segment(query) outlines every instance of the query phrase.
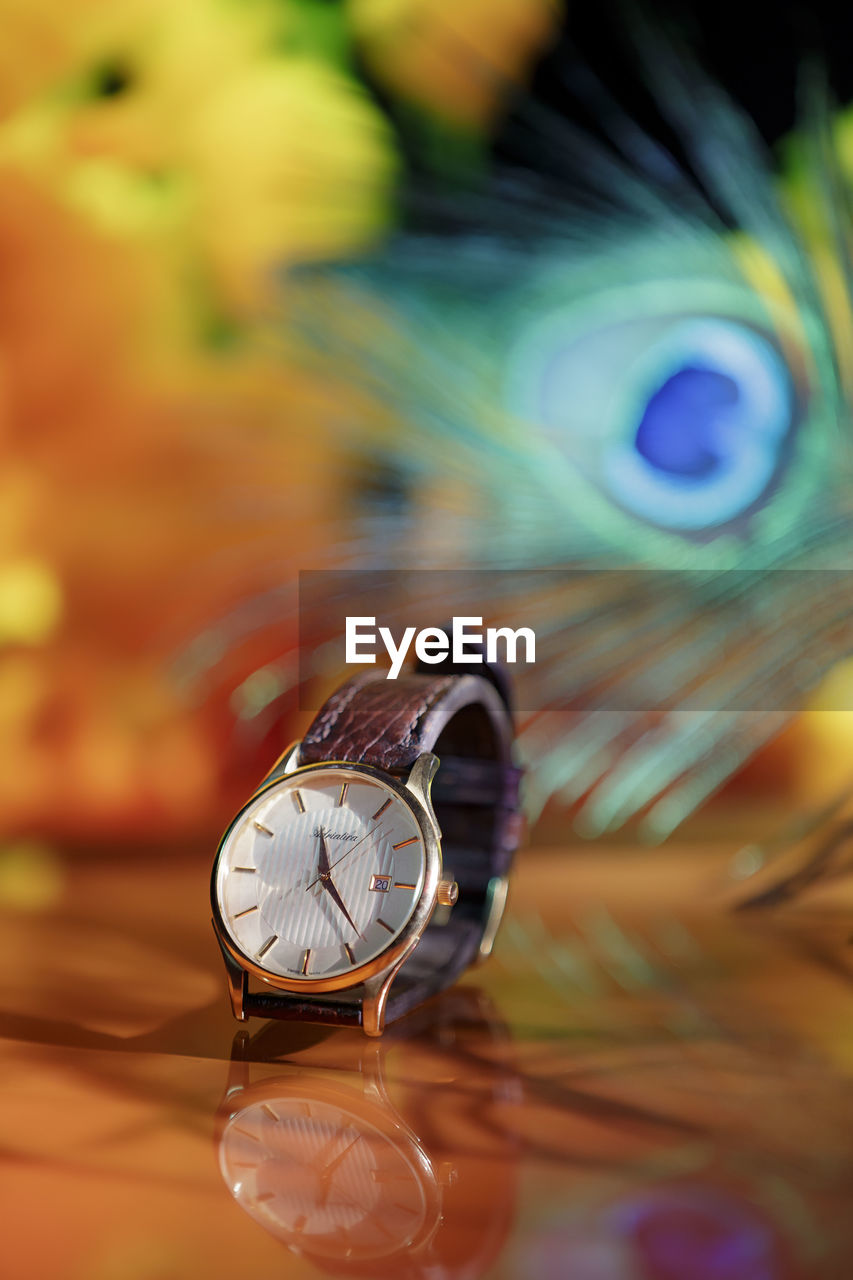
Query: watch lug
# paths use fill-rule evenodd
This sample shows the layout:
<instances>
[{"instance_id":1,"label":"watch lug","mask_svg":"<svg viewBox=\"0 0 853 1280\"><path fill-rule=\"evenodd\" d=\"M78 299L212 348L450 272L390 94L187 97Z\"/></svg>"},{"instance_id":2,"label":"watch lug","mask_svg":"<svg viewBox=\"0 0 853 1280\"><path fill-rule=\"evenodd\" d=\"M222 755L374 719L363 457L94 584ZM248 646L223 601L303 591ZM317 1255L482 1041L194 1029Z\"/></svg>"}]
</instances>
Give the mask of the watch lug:
<instances>
[{"instance_id":1,"label":"watch lug","mask_svg":"<svg viewBox=\"0 0 853 1280\"><path fill-rule=\"evenodd\" d=\"M262 786L275 778L282 777L294 772L299 766L299 754L302 744L300 740L289 745L276 761L259 785Z\"/></svg>"},{"instance_id":2,"label":"watch lug","mask_svg":"<svg viewBox=\"0 0 853 1280\"><path fill-rule=\"evenodd\" d=\"M388 995L394 979L402 964L402 960L389 971L365 982L365 993L362 1003L362 1028L365 1034L372 1037L381 1037L385 1028L385 1015Z\"/></svg>"},{"instance_id":3,"label":"watch lug","mask_svg":"<svg viewBox=\"0 0 853 1280\"><path fill-rule=\"evenodd\" d=\"M404 785L421 803L431 816L438 831L438 825L436 821L430 798L432 780L439 766L439 758L430 752L425 752L418 757L412 767Z\"/></svg>"},{"instance_id":4,"label":"watch lug","mask_svg":"<svg viewBox=\"0 0 853 1280\"><path fill-rule=\"evenodd\" d=\"M475 963L480 963L488 958L491 954L498 931L505 911L509 884L508 877L504 876L494 876L490 879L487 889L484 930Z\"/></svg>"},{"instance_id":5,"label":"watch lug","mask_svg":"<svg viewBox=\"0 0 853 1280\"><path fill-rule=\"evenodd\" d=\"M244 1002L247 995L248 981L248 976L245 971L240 970L239 975L228 973L228 984L232 1013L235 1019L240 1022L248 1022L248 1015L244 1009Z\"/></svg>"},{"instance_id":6,"label":"watch lug","mask_svg":"<svg viewBox=\"0 0 853 1280\"><path fill-rule=\"evenodd\" d=\"M227 976L229 996L233 1015L236 1020L242 1022L248 1021L248 1015L244 1009L244 1004L248 991L248 975L236 962L223 945L214 920L212 924L224 960Z\"/></svg>"}]
</instances>

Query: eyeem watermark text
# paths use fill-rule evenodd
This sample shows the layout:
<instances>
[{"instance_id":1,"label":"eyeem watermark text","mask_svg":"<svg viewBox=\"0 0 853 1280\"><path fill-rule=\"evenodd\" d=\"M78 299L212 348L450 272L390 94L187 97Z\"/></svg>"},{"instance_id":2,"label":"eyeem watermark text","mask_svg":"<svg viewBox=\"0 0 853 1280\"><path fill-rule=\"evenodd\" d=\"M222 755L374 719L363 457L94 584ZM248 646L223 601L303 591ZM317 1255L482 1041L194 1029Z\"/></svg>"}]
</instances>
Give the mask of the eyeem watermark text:
<instances>
[{"instance_id":1,"label":"eyeem watermark text","mask_svg":"<svg viewBox=\"0 0 853 1280\"><path fill-rule=\"evenodd\" d=\"M472 664L492 663L501 660L512 665L520 660L534 664L536 637L532 628L484 627L482 617L464 616L454 617L449 634L438 627L428 627L418 630L413 626L404 628L398 644L389 627L376 626L376 618L369 616L348 617L345 624L345 660L347 664L376 663L379 643L383 646L391 662L387 678L396 680L412 647L418 660L427 664L437 664L450 654L453 663ZM521 642L525 648L523 658L519 659L518 653Z\"/></svg>"}]
</instances>

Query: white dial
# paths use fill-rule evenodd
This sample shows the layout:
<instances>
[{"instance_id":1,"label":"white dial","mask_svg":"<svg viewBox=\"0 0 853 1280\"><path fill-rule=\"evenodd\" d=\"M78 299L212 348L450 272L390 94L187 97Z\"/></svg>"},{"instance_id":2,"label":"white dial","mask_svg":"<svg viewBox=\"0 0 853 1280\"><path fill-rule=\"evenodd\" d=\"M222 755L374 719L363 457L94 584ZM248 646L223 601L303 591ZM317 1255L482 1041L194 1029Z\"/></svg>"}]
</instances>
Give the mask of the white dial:
<instances>
[{"instance_id":1,"label":"white dial","mask_svg":"<svg viewBox=\"0 0 853 1280\"><path fill-rule=\"evenodd\" d=\"M282 779L250 803L230 829L221 847L215 869L215 893L222 921L237 949L267 972L291 979L316 979L343 975L384 951L409 921L423 889L425 853L422 834L411 808L388 786L354 770L320 768Z\"/></svg>"}]
</instances>

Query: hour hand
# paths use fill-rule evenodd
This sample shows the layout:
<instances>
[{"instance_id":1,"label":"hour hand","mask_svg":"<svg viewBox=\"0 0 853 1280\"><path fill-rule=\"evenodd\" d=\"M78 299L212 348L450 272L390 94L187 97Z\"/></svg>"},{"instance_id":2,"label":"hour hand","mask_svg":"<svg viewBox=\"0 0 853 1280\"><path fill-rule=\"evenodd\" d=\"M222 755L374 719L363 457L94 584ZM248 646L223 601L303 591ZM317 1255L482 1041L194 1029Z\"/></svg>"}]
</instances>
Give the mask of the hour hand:
<instances>
[{"instance_id":1,"label":"hour hand","mask_svg":"<svg viewBox=\"0 0 853 1280\"><path fill-rule=\"evenodd\" d=\"M328 879L330 872L329 857L324 835L321 827L318 832L319 845L318 858L318 870L320 878L324 883Z\"/></svg>"}]
</instances>

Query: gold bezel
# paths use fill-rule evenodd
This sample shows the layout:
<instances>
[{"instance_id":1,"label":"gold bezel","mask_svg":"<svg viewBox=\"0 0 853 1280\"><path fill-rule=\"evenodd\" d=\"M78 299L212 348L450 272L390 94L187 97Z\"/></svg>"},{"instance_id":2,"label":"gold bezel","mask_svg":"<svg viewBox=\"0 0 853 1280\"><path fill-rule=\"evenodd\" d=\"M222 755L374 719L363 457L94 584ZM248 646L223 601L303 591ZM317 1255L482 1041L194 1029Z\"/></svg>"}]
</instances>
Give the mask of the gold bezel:
<instances>
[{"instance_id":1,"label":"gold bezel","mask_svg":"<svg viewBox=\"0 0 853 1280\"><path fill-rule=\"evenodd\" d=\"M420 757L405 780L400 780L382 770L367 765L345 761L326 761L285 770L275 767L233 818L220 839L213 861L210 890L214 929L221 945L240 968L269 987L289 993L326 993L351 989L392 975L415 947L430 920L435 904L442 867L440 832L429 798L429 784L437 762L434 756L427 754ZM366 962L345 973L323 978L286 978L265 969L243 953L235 944L223 921L216 891L218 865L226 840L252 804L266 792L295 778L319 772L344 771L358 773L378 781L399 797L410 809L423 838L425 863L423 888L410 917L397 937L392 939L387 948ZM295 755L292 747L281 759Z\"/></svg>"}]
</instances>

